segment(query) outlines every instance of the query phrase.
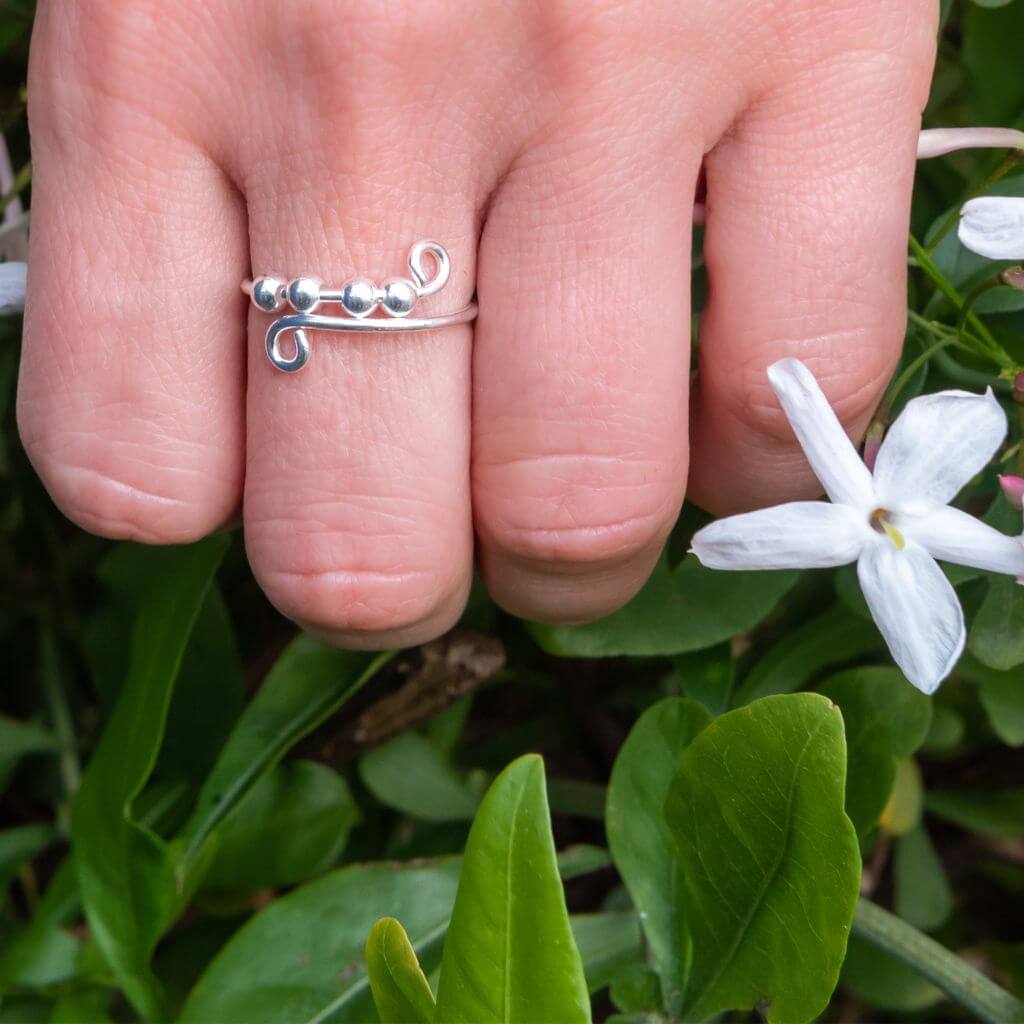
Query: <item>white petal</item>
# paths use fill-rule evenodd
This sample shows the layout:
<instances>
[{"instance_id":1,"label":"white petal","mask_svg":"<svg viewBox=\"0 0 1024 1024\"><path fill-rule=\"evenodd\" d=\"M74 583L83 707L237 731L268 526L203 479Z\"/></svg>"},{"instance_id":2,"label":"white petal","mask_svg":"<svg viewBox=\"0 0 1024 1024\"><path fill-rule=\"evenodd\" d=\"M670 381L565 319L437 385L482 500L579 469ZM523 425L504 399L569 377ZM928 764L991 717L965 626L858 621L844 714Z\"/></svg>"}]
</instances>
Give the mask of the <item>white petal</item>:
<instances>
[{"instance_id":1,"label":"white petal","mask_svg":"<svg viewBox=\"0 0 1024 1024\"><path fill-rule=\"evenodd\" d=\"M917 159L925 159L944 155L961 149L978 148L993 148L1024 149L1024 132L1015 129L999 127L968 127L954 128L925 129L920 131L917 152Z\"/></svg>"},{"instance_id":2,"label":"white petal","mask_svg":"<svg viewBox=\"0 0 1024 1024\"><path fill-rule=\"evenodd\" d=\"M961 243L967 248L978 254L993 260L1024 260L1024 197L1008 196L985 196L969 200L962 208L958 233Z\"/></svg>"},{"instance_id":3,"label":"white petal","mask_svg":"<svg viewBox=\"0 0 1024 1024\"><path fill-rule=\"evenodd\" d=\"M960 391L946 391L919 397L909 402L884 439L875 464L874 485L880 505L894 511L906 510L920 512L949 503L963 486L989 462L1006 436L1007 418L990 389L984 395Z\"/></svg>"},{"instance_id":4,"label":"white petal","mask_svg":"<svg viewBox=\"0 0 1024 1024\"><path fill-rule=\"evenodd\" d=\"M785 358L768 368L768 377L802 448L815 474L832 501L864 508L873 504L874 496L870 473L860 458L811 372L803 363L794 358Z\"/></svg>"},{"instance_id":5,"label":"white petal","mask_svg":"<svg viewBox=\"0 0 1024 1024\"><path fill-rule=\"evenodd\" d=\"M15 261L0 263L0 309L10 309L19 310L24 309L27 277L27 264Z\"/></svg>"},{"instance_id":6,"label":"white petal","mask_svg":"<svg viewBox=\"0 0 1024 1024\"><path fill-rule=\"evenodd\" d=\"M698 531L692 539L692 550L704 566L717 569L745 569L749 570L830 567L847 564L857 559L865 544L872 541L871 529L865 517L847 506L818 501L792 503L720 519Z\"/></svg>"},{"instance_id":7,"label":"white petal","mask_svg":"<svg viewBox=\"0 0 1024 1024\"><path fill-rule=\"evenodd\" d=\"M886 538L879 538L878 542L866 548L858 562L858 574L861 587L875 621L898 665L910 682L925 693L932 694L952 669L963 651L966 635L962 610L952 586L935 561L923 548L910 541L901 551Z\"/></svg>"},{"instance_id":8,"label":"white petal","mask_svg":"<svg viewBox=\"0 0 1024 1024\"><path fill-rule=\"evenodd\" d=\"M896 525L937 559L984 570L1018 576L1024 575L1024 545L1020 537L1010 537L966 513L949 505L920 517L900 517Z\"/></svg>"}]
</instances>

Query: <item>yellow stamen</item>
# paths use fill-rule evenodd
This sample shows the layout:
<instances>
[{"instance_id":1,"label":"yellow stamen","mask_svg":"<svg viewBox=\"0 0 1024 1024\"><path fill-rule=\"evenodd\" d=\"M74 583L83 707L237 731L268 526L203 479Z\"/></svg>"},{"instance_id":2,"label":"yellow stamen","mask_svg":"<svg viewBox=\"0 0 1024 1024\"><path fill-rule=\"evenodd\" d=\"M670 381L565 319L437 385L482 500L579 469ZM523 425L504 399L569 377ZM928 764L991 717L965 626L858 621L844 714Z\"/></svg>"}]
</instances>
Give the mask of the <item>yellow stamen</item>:
<instances>
[{"instance_id":1,"label":"yellow stamen","mask_svg":"<svg viewBox=\"0 0 1024 1024\"><path fill-rule=\"evenodd\" d=\"M890 523L886 520L883 520L883 526L886 533L899 550L904 550L906 542L902 534Z\"/></svg>"},{"instance_id":2,"label":"yellow stamen","mask_svg":"<svg viewBox=\"0 0 1024 1024\"><path fill-rule=\"evenodd\" d=\"M895 545L898 550L904 550L906 543L905 539L901 533L893 526L889 520L889 514L884 508L877 508L870 514L870 524L879 533L884 532Z\"/></svg>"}]
</instances>

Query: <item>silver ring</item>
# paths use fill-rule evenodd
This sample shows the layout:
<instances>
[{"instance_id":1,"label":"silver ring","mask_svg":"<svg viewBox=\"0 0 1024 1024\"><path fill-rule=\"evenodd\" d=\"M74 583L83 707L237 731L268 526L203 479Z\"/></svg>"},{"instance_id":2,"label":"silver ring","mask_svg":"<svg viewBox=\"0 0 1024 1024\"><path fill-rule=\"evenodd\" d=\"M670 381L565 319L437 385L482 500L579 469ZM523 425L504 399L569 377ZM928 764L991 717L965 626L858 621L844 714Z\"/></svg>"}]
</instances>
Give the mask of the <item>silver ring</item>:
<instances>
[{"instance_id":1,"label":"silver ring","mask_svg":"<svg viewBox=\"0 0 1024 1024\"><path fill-rule=\"evenodd\" d=\"M421 240L411 247L408 262L411 279L391 278L379 285L365 278L352 278L339 289L324 288L316 277L303 276L287 281L280 275L267 275L244 281L241 287L257 308L266 313L277 313L289 305L295 312L273 321L266 332L266 351L271 363L280 370L291 373L301 370L307 363L310 353L307 331L311 329L346 332L400 332L423 331L472 321L477 316L477 304L473 302L453 313L418 318L410 316L419 299L440 291L449 280L451 265L447 251L437 241ZM287 357L281 353L280 340L287 332L294 332L295 355ZM341 305L344 316L317 315L316 310L325 303ZM432 257L433 272L429 274L424 266L424 256ZM376 310L384 315L371 316Z\"/></svg>"}]
</instances>

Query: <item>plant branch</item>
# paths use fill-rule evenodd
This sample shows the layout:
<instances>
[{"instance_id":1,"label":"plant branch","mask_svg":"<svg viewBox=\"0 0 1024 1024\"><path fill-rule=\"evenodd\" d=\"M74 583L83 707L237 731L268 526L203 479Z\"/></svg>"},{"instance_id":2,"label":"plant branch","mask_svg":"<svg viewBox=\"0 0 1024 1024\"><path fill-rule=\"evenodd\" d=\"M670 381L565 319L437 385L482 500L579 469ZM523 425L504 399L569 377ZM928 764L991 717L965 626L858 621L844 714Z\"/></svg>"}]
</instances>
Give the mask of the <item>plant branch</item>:
<instances>
[{"instance_id":1,"label":"plant branch","mask_svg":"<svg viewBox=\"0 0 1024 1024\"><path fill-rule=\"evenodd\" d=\"M1012 1024L1024 1021L1024 1004L946 948L877 904L861 898L853 923L853 932L926 977L954 1001L970 1011L987 1024Z\"/></svg>"}]
</instances>

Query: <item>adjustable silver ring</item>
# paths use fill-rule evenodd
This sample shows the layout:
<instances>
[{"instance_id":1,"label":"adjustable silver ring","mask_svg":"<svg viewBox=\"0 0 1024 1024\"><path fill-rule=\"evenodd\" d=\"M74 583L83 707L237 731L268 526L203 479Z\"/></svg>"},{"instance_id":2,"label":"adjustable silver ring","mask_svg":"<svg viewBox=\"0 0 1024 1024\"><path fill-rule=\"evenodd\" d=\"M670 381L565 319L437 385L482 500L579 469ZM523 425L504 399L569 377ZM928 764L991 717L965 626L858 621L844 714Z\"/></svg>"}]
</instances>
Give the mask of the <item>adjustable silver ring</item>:
<instances>
[{"instance_id":1,"label":"adjustable silver ring","mask_svg":"<svg viewBox=\"0 0 1024 1024\"><path fill-rule=\"evenodd\" d=\"M302 369L309 359L310 349L307 331L311 329L346 332L400 332L423 331L471 321L477 316L477 305L474 301L456 312L416 318L411 315L419 299L440 291L449 280L451 265L447 251L437 242L422 239L411 248L408 259L411 279L392 278L379 285L365 278L352 278L339 289L324 288L318 278L303 276L287 281L282 276L268 275L243 281L242 288L257 308L266 313L277 313L289 305L295 312L273 321L266 332L266 350L271 363L281 371L293 373ZM295 355L283 356L280 346L282 335L294 331ZM316 311L322 304L340 304L345 316L316 315ZM433 272L429 274L423 264L427 255L433 261Z\"/></svg>"}]
</instances>

